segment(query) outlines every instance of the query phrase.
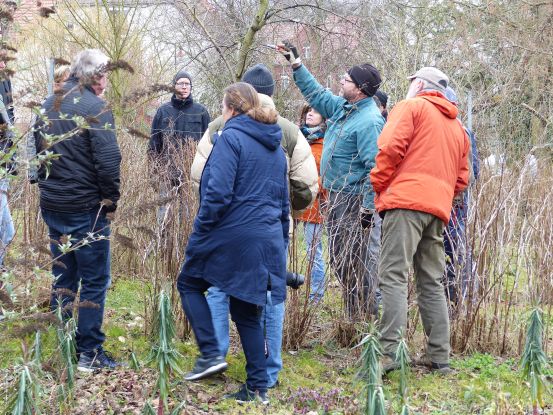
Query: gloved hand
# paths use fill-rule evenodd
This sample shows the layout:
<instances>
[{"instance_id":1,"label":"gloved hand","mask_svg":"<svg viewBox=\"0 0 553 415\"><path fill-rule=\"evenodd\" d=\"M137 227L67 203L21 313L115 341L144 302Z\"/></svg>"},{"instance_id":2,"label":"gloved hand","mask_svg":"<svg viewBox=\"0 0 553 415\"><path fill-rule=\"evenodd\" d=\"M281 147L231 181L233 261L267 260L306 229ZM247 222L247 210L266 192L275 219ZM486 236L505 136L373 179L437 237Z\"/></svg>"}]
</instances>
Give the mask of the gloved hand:
<instances>
[{"instance_id":1,"label":"gloved hand","mask_svg":"<svg viewBox=\"0 0 553 415\"><path fill-rule=\"evenodd\" d=\"M301 65L301 60L298 53L297 48L288 41L284 41L281 43L277 44L277 50L289 61L291 65Z\"/></svg>"},{"instance_id":2,"label":"gloved hand","mask_svg":"<svg viewBox=\"0 0 553 415\"><path fill-rule=\"evenodd\" d=\"M373 216L374 212L371 210L365 208L361 208L360 211L360 215L361 225L363 229L369 229L373 227L374 225L374 221Z\"/></svg>"}]
</instances>

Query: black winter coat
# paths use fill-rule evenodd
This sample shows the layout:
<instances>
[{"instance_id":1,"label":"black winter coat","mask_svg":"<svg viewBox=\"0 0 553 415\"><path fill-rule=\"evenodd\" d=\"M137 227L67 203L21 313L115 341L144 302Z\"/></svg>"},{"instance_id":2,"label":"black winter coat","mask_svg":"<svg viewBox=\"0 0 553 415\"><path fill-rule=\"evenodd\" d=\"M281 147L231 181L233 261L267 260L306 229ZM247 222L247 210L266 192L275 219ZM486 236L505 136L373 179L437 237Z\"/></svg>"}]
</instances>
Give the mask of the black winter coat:
<instances>
[{"instance_id":1,"label":"black winter coat","mask_svg":"<svg viewBox=\"0 0 553 415\"><path fill-rule=\"evenodd\" d=\"M0 93L11 123L13 124L14 120L13 98L12 93L12 87L10 79L5 79L0 81Z\"/></svg>"},{"instance_id":2,"label":"black winter coat","mask_svg":"<svg viewBox=\"0 0 553 415\"><path fill-rule=\"evenodd\" d=\"M180 100L173 95L170 102L165 103L159 107L152 123L151 134L149 145L149 152L161 155L167 155L167 140L171 141L173 145L179 145L190 139L195 141L199 141L208 127L210 121L210 117L206 108L202 105L193 101L192 94L184 100Z\"/></svg>"},{"instance_id":3,"label":"black winter coat","mask_svg":"<svg viewBox=\"0 0 553 415\"><path fill-rule=\"evenodd\" d=\"M0 152L5 153L13 149L13 132L8 129L11 124L12 126L14 121L13 102L11 84L10 79L0 80ZM0 164L0 167L5 168L9 174L16 174L15 167L15 163L12 162L15 155L11 155L10 162ZM1 161L6 161L3 153L0 157Z\"/></svg>"},{"instance_id":4,"label":"black winter coat","mask_svg":"<svg viewBox=\"0 0 553 415\"><path fill-rule=\"evenodd\" d=\"M45 209L64 212L80 212L97 208L103 199L111 200L113 204L105 209L107 211L114 210L120 195L120 170L121 156L114 129L115 125L112 112L107 108L104 100L100 98L90 89L80 86L77 78L70 78L64 85L65 94L60 103L57 95L48 96L42 107L49 121L46 125L40 119L35 125L35 144L38 152L49 150L61 156L57 159L52 161L48 177L45 165L39 171L40 205ZM49 147L43 134L54 135L67 134L76 128L76 123L71 119L75 116L80 116L86 119L89 127Z\"/></svg>"}]
</instances>

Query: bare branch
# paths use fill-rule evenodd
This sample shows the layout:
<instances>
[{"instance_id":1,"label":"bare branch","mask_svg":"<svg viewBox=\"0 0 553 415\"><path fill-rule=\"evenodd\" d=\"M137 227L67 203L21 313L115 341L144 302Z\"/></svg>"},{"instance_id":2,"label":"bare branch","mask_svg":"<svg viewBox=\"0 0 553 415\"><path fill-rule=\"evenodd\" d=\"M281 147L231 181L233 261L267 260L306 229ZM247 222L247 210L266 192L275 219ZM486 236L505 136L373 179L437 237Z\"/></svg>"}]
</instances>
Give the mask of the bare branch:
<instances>
[{"instance_id":1,"label":"bare branch","mask_svg":"<svg viewBox=\"0 0 553 415\"><path fill-rule=\"evenodd\" d=\"M247 31L243 39L238 56L238 61L235 76L235 80L240 80L245 69L247 57L252 48L256 33L264 27L267 22L267 12L269 5L268 0L259 0L259 7L253 21Z\"/></svg>"},{"instance_id":2,"label":"bare branch","mask_svg":"<svg viewBox=\"0 0 553 415\"><path fill-rule=\"evenodd\" d=\"M195 22L199 25L202 31L206 36L213 46L216 49L228 70L232 76L233 71L228 61L227 60L225 55L219 45L197 15L195 9L190 6L186 1L181 1L186 7L189 13L192 17Z\"/></svg>"},{"instance_id":3,"label":"bare branch","mask_svg":"<svg viewBox=\"0 0 553 415\"><path fill-rule=\"evenodd\" d=\"M527 110L539 119L542 123L545 126L549 124L549 120L542 115L539 111L529 105L525 103L521 103L521 106Z\"/></svg>"}]
</instances>

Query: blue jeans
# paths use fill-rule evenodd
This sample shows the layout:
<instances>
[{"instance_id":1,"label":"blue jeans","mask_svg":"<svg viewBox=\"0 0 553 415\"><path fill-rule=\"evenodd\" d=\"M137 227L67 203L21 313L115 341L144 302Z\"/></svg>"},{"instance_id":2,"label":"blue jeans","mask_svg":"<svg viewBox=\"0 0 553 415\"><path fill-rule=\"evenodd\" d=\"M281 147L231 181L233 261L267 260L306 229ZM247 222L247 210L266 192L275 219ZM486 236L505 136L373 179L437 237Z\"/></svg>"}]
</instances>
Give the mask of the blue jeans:
<instances>
[{"instance_id":1,"label":"blue jeans","mask_svg":"<svg viewBox=\"0 0 553 415\"><path fill-rule=\"evenodd\" d=\"M54 261L52 267L52 273L55 277L52 288L51 305L52 310L56 310L58 305L62 307L69 306L64 311L66 315L71 316L71 304L80 286L80 304L78 316L76 340L78 352L89 352L101 347L105 339L105 335L102 330L104 307L107 290L110 284L110 222L103 213L98 214L98 208L82 213L71 213L59 212L42 209L42 216L49 229L49 236L52 241L60 241L63 245L65 236L70 236L73 246L85 238L93 231L95 239L90 243L71 250L62 255L58 244L52 242L50 246Z\"/></svg>"},{"instance_id":2,"label":"blue jeans","mask_svg":"<svg viewBox=\"0 0 553 415\"><path fill-rule=\"evenodd\" d=\"M9 187L7 178L0 180L0 265L4 264L3 263L7 247L12 240L15 234L14 226L10 212L8 202L7 191Z\"/></svg>"},{"instance_id":3,"label":"blue jeans","mask_svg":"<svg viewBox=\"0 0 553 415\"><path fill-rule=\"evenodd\" d=\"M285 309L284 302L273 306L269 290L267 294L267 303L261 316L260 323L265 332L265 339L268 352L267 365L268 387L274 386L278 379L278 375L282 367L282 358L281 354L283 325ZM229 323L228 319L229 309L229 296L215 286L208 289L207 300L211 311L212 319L221 355L226 356L229 346Z\"/></svg>"},{"instance_id":4,"label":"blue jeans","mask_svg":"<svg viewBox=\"0 0 553 415\"><path fill-rule=\"evenodd\" d=\"M264 342L262 328L259 323L262 307L238 299L234 297L228 297L227 302L230 307L230 312L239 334L246 359L247 386L251 390L265 391L267 387L267 374ZM217 357L220 353L216 333L208 304L204 295L205 291L215 289L211 284L201 278L190 277L181 273L178 280L178 289L181 295L182 305L186 315L193 329L202 357L207 358ZM226 317L228 328L228 307ZM228 343L228 329L227 331L227 345Z\"/></svg>"},{"instance_id":5,"label":"blue jeans","mask_svg":"<svg viewBox=\"0 0 553 415\"><path fill-rule=\"evenodd\" d=\"M321 224L306 222L304 222L304 237L306 245L307 256L309 267L308 267L311 271L311 286L310 299L319 299L323 297L325 289L325 265L323 255L323 248L322 235L323 229Z\"/></svg>"},{"instance_id":6,"label":"blue jeans","mask_svg":"<svg viewBox=\"0 0 553 415\"><path fill-rule=\"evenodd\" d=\"M470 278L470 257L465 254L467 251L466 218L467 204L453 206L449 223L443 234L444 240L444 247L446 258L446 264L444 280L446 288L446 295L451 302L457 304L464 294L467 288ZM460 274L460 278L456 277Z\"/></svg>"}]
</instances>

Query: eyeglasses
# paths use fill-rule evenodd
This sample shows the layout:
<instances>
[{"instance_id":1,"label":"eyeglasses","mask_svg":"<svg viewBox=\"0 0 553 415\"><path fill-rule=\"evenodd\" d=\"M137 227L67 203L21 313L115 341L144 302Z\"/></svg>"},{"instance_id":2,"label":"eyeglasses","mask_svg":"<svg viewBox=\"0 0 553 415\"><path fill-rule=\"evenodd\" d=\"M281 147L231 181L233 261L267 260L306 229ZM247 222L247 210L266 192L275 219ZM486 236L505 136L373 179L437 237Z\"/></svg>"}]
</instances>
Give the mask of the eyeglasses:
<instances>
[{"instance_id":1,"label":"eyeglasses","mask_svg":"<svg viewBox=\"0 0 553 415\"><path fill-rule=\"evenodd\" d=\"M174 85L180 87L190 87L191 85L191 83L187 82L178 82Z\"/></svg>"},{"instance_id":2,"label":"eyeglasses","mask_svg":"<svg viewBox=\"0 0 553 415\"><path fill-rule=\"evenodd\" d=\"M343 74L340 78L340 80L346 82L355 83L354 81L348 78L350 76L346 74Z\"/></svg>"}]
</instances>

